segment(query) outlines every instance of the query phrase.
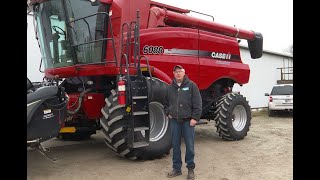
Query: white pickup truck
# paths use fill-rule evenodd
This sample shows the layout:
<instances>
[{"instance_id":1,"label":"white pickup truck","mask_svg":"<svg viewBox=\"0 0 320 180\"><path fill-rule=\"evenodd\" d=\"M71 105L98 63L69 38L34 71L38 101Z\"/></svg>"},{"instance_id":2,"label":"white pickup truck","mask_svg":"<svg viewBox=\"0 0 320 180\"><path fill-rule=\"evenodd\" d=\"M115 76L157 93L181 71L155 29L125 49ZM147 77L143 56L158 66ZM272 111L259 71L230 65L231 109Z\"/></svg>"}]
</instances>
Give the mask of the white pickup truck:
<instances>
[{"instance_id":1,"label":"white pickup truck","mask_svg":"<svg viewBox=\"0 0 320 180\"><path fill-rule=\"evenodd\" d=\"M273 116L276 111L293 111L293 84L278 84L274 86L273 86L272 90L270 94L266 93L265 92L265 96L269 96L268 107L268 114L269 116Z\"/></svg>"}]
</instances>

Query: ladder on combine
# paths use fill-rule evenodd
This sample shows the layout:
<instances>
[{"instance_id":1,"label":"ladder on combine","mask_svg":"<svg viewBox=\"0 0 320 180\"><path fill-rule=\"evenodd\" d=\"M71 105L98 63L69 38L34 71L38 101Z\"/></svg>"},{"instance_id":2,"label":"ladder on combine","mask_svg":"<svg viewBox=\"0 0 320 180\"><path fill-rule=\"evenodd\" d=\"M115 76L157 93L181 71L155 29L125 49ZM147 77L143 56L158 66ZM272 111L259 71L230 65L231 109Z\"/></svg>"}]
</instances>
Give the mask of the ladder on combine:
<instances>
[{"instance_id":1,"label":"ladder on combine","mask_svg":"<svg viewBox=\"0 0 320 180\"><path fill-rule=\"evenodd\" d=\"M140 56L140 38L139 31L140 27L139 22L139 11L137 11L137 20L130 23L124 23L122 26L121 51L120 70L120 75L118 76L118 80L124 80L126 89L126 114L128 121L128 138L128 143L129 147L133 148L137 148L144 147L149 145L150 133L149 103L148 96L148 86L146 77L142 75L140 64L142 58L146 58L145 59L147 63L147 68L151 78L151 76L148 59L144 56ZM133 75L130 75L129 68L134 68L137 70L137 74ZM133 56L134 63L128 61ZM126 68L125 69L126 74L123 74L122 68ZM133 50L133 55L131 54L131 47ZM133 32L133 38L131 37Z\"/></svg>"}]
</instances>

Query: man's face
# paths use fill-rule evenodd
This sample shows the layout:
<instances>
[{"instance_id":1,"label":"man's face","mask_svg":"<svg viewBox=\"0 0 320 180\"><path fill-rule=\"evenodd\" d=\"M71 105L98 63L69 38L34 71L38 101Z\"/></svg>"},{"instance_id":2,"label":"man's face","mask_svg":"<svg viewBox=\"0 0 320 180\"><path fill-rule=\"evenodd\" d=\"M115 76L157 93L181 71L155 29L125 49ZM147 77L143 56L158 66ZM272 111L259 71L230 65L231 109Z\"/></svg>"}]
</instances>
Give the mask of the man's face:
<instances>
[{"instance_id":1,"label":"man's face","mask_svg":"<svg viewBox=\"0 0 320 180\"><path fill-rule=\"evenodd\" d=\"M180 69L178 68L172 73L174 74L174 78L175 78L177 82L182 82L185 74L185 70L184 69Z\"/></svg>"}]
</instances>

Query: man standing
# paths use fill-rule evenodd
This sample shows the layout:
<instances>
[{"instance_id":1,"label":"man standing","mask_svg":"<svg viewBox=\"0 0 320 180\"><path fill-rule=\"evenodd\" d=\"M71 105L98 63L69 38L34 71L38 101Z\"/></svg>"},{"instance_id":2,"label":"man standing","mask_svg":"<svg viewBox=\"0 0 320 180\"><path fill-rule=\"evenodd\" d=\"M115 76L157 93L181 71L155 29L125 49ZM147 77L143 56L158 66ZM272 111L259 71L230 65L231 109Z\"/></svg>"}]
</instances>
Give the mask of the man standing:
<instances>
[{"instance_id":1,"label":"man standing","mask_svg":"<svg viewBox=\"0 0 320 180\"><path fill-rule=\"evenodd\" d=\"M200 93L198 88L196 84L192 81L185 75L185 71L182 66L176 65L173 70L174 78L171 84L168 86L167 91L166 99L164 105L166 114L169 119L171 127L171 133L173 153L172 159L173 163L173 170L167 174L167 177L171 178L182 174L181 169L182 164L181 157L181 137L183 136L186 145L185 162L187 164L188 172L188 180L194 179L195 175L193 169L195 168L194 157L195 154L194 149L194 135L195 131L194 129L195 125L200 118L202 111L202 101Z\"/></svg>"}]
</instances>

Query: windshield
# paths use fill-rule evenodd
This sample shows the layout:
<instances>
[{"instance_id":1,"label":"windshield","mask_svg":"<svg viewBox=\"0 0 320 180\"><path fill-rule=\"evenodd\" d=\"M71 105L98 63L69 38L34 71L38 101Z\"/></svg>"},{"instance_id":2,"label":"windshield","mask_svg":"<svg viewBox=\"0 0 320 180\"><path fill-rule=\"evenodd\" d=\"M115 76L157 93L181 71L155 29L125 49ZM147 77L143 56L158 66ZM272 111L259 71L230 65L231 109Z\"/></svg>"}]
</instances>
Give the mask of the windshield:
<instances>
[{"instance_id":1,"label":"windshield","mask_svg":"<svg viewBox=\"0 0 320 180\"><path fill-rule=\"evenodd\" d=\"M94 15L98 12L107 12L108 7L102 4L95 6L91 5L91 2L87 0L50 0L52 1L47 1L35 6L35 15L37 36L39 39L40 48L45 68L51 68L69 66L76 64L83 64L103 62L104 55L102 50L105 44L102 40L105 36L107 14Z\"/></svg>"},{"instance_id":2,"label":"windshield","mask_svg":"<svg viewBox=\"0 0 320 180\"><path fill-rule=\"evenodd\" d=\"M277 86L273 87L271 94L272 95L293 95L293 86L287 85L283 86Z\"/></svg>"}]
</instances>

